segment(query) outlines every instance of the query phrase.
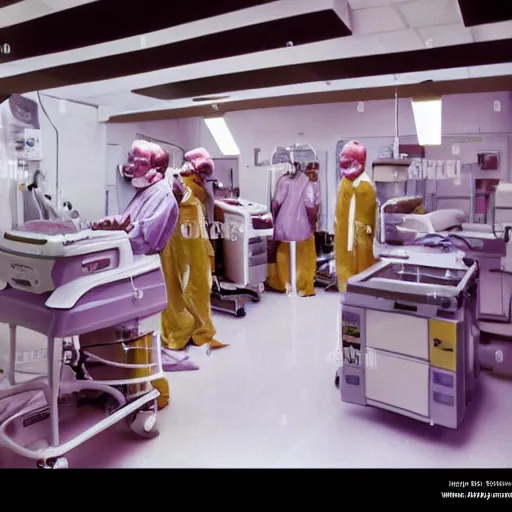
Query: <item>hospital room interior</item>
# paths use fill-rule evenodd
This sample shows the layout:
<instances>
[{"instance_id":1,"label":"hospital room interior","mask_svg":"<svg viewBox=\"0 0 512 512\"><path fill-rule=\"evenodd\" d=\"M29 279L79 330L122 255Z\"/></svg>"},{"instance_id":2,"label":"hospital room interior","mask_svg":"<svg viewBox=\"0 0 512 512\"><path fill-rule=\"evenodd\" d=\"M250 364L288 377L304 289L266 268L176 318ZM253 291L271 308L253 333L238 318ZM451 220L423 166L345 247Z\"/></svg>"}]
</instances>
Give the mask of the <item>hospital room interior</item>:
<instances>
[{"instance_id":1,"label":"hospital room interior","mask_svg":"<svg viewBox=\"0 0 512 512\"><path fill-rule=\"evenodd\" d=\"M204 3L190 1L177 11L173 2L145 1L143 7L118 24L119 3L98 1L0 0L0 468L507 468L512 460L512 444L507 442L512 420L512 264L512 18L507 1L488 6L472 0L244 0Z\"/></svg>"}]
</instances>

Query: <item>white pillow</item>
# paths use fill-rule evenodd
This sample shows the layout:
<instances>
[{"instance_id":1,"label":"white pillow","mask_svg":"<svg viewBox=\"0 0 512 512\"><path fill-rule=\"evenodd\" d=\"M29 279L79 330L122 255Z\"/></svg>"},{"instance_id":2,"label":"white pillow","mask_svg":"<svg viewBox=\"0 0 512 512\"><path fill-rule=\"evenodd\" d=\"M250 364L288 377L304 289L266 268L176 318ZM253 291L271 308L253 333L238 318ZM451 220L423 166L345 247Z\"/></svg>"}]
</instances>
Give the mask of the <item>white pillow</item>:
<instances>
[{"instance_id":1,"label":"white pillow","mask_svg":"<svg viewBox=\"0 0 512 512\"><path fill-rule=\"evenodd\" d=\"M443 209L435 211L426 214L431 222L435 232L440 232L460 225L467 220L467 216L465 212L459 209Z\"/></svg>"}]
</instances>

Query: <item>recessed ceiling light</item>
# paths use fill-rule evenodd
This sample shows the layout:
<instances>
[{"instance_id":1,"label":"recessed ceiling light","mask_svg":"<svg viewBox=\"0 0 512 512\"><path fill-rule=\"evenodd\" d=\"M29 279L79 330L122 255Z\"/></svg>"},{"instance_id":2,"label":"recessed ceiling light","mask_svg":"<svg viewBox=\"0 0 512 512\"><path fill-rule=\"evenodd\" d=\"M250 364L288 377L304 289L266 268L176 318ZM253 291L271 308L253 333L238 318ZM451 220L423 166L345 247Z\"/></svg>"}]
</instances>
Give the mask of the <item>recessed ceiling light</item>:
<instances>
[{"instance_id":1,"label":"recessed ceiling light","mask_svg":"<svg viewBox=\"0 0 512 512\"><path fill-rule=\"evenodd\" d=\"M225 96L209 96L197 97L192 99L193 102L210 102L217 101L229 98L231 96L227 95L223 95Z\"/></svg>"}]
</instances>

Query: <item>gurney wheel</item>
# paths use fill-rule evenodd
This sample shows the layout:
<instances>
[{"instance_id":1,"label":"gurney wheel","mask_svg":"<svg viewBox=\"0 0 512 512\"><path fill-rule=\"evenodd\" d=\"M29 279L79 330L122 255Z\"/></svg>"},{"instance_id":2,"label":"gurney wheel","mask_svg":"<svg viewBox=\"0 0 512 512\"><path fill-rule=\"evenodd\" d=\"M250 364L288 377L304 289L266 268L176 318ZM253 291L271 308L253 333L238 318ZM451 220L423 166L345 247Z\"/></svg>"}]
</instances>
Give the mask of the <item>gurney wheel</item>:
<instances>
[{"instance_id":1,"label":"gurney wheel","mask_svg":"<svg viewBox=\"0 0 512 512\"><path fill-rule=\"evenodd\" d=\"M136 434L144 438L151 439L156 437L160 434L156 426L156 404L154 409L141 409L127 418L129 428Z\"/></svg>"},{"instance_id":2,"label":"gurney wheel","mask_svg":"<svg viewBox=\"0 0 512 512\"><path fill-rule=\"evenodd\" d=\"M69 469L69 463L65 457L58 457L56 458L52 458L45 461L38 461L37 466L38 469Z\"/></svg>"},{"instance_id":3,"label":"gurney wheel","mask_svg":"<svg viewBox=\"0 0 512 512\"><path fill-rule=\"evenodd\" d=\"M240 318L242 318L246 316L246 312L244 308L239 308L236 312L236 316Z\"/></svg>"}]
</instances>

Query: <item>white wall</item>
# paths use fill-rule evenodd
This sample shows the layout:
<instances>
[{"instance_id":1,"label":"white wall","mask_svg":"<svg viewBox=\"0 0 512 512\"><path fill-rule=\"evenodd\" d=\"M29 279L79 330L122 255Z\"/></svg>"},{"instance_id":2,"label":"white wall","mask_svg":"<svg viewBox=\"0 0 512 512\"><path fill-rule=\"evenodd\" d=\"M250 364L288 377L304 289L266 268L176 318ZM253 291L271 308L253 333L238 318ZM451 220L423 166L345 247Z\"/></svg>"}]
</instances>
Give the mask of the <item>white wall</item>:
<instances>
[{"instance_id":1,"label":"white wall","mask_svg":"<svg viewBox=\"0 0 512 512\"><path fill-rule=\"evenodd\" d=\"M393 137L395 130L394 101L371 101L364 104L364 113L357 112L357 103L343 103L262 109L228 113L225 118L240 148L240 169L246 168L252 165L254 148L262 148L261 158L269 155L277 145L299 142L308 143L318 150L328 150L334 158L336 142L340 139L378 137ZM446 96L443 100L443 135L512 133L512 106L509 92ZM399 105L399 131L401 136L415 136L414 120L410 100L402 98ZM221 156L215 142L204 123L199 123L200 131L199 142L212 152L212 156ZM501 112L494 112L493 105L495 100L501 101Z\"/></svg>"},{"instance_id":2,"label":"white wall","mask_svg":"<svg viewBox=\"0 0 512 512\"><path fill-rule=\"evenodd\" d=\"M337 168L335 153L337 141L355 138L363 140L368 146L370 160L376 157L379 147L392 142L395 131L394 101L373 101L364 103L364 113L357 112L357 102L264 109L227 113L225 119L241 151L239 171L241 194L250 195L251 183L255 183L253 173L260 170L253 167L254 148L261 148L260 159L268 158L276 146L297 143L309 143L318 151L327 151L329 186L329 211L335 201ZM512 155L511 137L512 131L512 105L510 92L444 96L443 101L443 134L448 145L465 138L460 135L477 135L481 142L460 142L462 164L476 161L475 149L499 150L501 154L501 177L509 180L511 176L509 172ZM399 103L399 135L402 143L415 143L415 127L410 99L402 99ZM207 148L214 157L221 156L218 147L203 121L196 124L199 129L199 137L194 140ZM501 112L494 112L495 100L501 101Z\"/></svg>"}]
</instances>

